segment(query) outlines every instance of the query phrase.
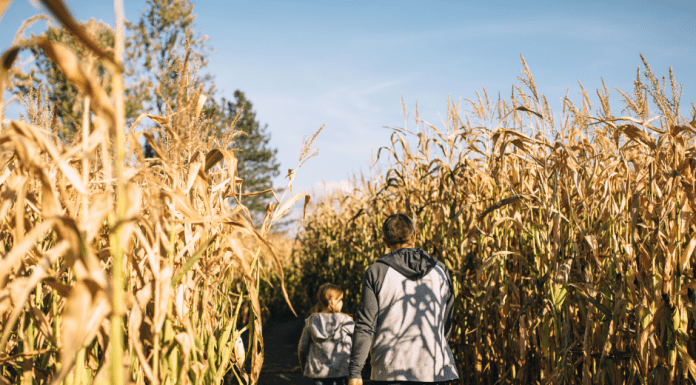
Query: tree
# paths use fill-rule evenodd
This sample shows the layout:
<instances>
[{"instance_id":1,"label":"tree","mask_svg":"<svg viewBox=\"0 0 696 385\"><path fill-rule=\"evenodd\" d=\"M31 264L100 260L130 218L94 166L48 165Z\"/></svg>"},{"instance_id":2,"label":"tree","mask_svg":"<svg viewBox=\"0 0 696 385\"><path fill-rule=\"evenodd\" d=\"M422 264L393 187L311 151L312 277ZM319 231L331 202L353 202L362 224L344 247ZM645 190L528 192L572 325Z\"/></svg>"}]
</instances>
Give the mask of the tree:
<instances>
[{"instance_id":1,"label":"tree","mask_svg":"<svg viewBox=\"0 0 696 385\"><path fill-rule=\"evenodd\" d=\"M187 55L200 67L205 67L208 48L205 43L207 38L193 32L194 22L193 4L188 0L148 0L146 8L137 23L127 23L129 34L126 40L125 76L126 80L126 119L130 124L143 111L165 115L176 103L178 85L177 61ZM17 72L13 93L27 94L44 83L49 102L55 107L58 134L61 139L69 142L82 120L82 103L77 98L78 93L74 86L67 81L59 69L36 47L30 47L35 63L28 74ZM94 70L109 91L110 79L103 79L108 73L102 65L88 56L89 50L82 46L69 32L50 24L43 36L66 45L90 68L94 65ZM92 19L81 24L102 46L109 50L113 49L114 32L108 24ZM210 74L194 79L193 83L202 89L207 84L206 94L213 95L214 85Z\"/></svg>"},{"instance_id":2,"label":"tree","mask_svg":"<svg viewBox=\"0 0 696 385\"><path fill-rule=\"evenodd\" d=\"M132 95L140 99L147 111L156 111L161 115L166 115L168 111L175 109L179 78L177 71L177 62L186 56L200 68L207 66L207 56L209 49L206 44L208 38L193 31L195 16L191 0L147 0L145 11L140 17L137 23L126 23L131 34L126 43L128 62L135 66L130 76L134 79L138 79L138 95ZM203 92L212 96L214 92L214 84L211 74L196 78L191 82L202 89L206 85L210 85Z\"/></svg>"},{"instance_id":3,"label":"tree","mask_svg":"<svg viewBox=\"0 0 696 385\"><path fill-rule=\"evenodd\" d=\"M161 115L166 115L168 110L173 109L176 102L177 82L176 59L187 55L201 68L206 67L208 50L206 44L207 38L193 33L195 15L192 4L185 0L148 0L145 12L137 23L129 24L129 29L135 33L127 45L130 61L140 63L140 72L134 74L145 79L140 83L146 85L140 95L146 95L142 104L148 104ZM243 131L244 135L237 136L234 143L229 143L229 148L233 149L238 160L238 176L244 180L245 191L254 192L273 188L272 178L279 175L279 165L276 158L276 150L269 147L270 135L267 131L267 125L261 126L257 120L252 104L239 89L234 92L234 101L229 101L223 97L216 101L213 79L209 74L193 79L193 84L197 84L200 89L206 84L210 85L204 94L211 96L206 106L205 114L212 119L213 132L221 133L234 123L234 130ZM244 198L243 202L255 219L262 219L271 193ZM147 142L144 147L145 157L155 157L154 152ZM234 119L241 112L235 124Z\"/></svg>"},{"instance_id":4,"label":"tree","mask_svg":"<svg viewBox=\"0 0 696 385\"><path fill-rule=\"evenodd\" d=\"M267 125L261 126L257 120L252 104L240 90L235 91L233 101L223 97L216 99L213 77L209 74L197 75L207 64L207 56L210 50L206 43L207 37L195 32L193 5L190 0L147 0L145 8L137 22L127 23L129 34L126 41L126 121L132 123L143 111L165 116L177 108L181 62L185 58L199 70L188 72L193 76L191 83L209 97L204 113L211 118L212 136L221 137L221 133L234 123L233 129L246 133L235 138L235 142L227 145L235 152L238 159L238 176L244 180L243 185L247 192L263 191L272 188L272 178L279 175L279 165L276 158L277 150L269 148L270 134L267 130ZM68 142L78 130L82 121L83 107L77 91L65 78L57 67L38 49L32 49L36 64L29 76L29 85L15 87L15 92L29 93L31 87L38 88L41 83L47 84L48 98L55 108L59 129L59 137ZM60 28L49 26L46 37L70 46L83 62L91 61L85 54L90 51L80 46L71 35ZM114 40L113 30L107 24L91 20L82 24L103 46L112 49ZM255 219L263 218L266 204L272 194L267 194L244 198L243 202L249 209ZM95 70L109 91L108 73L99 62L95 62ZM147 142L144 146L144 154L147 159L157 156ZM238 121L234 122L235 117L241 112Z\"/></svg>"},{"instance_id":5,"label":"tree","mask_svg":"<svg viewBox=\"0 0 696 385\"><path fill-rule=\"evenodd\" d=\"M12 92L26 95L31 93L31 89L37 89L43 85L48 101L52 106L56 116L56 122L55 129L59 138L67 142L71 141L81 125L83 112L83 104L78 98L78 91L66 78L53 62L47 59L42 50L32 45L29 49L35 58L34 65L28 74L17 72L15 86ZM109 92L110 81L108 73L103 65L92 56L89 49L85 47L70 34L63 29L49 24L44 36L51 40L59 42L69 47L86 66L94 74L99 78ZM100 21L91 19L81 25L103 46L112 49L114 45L114 33L110 26Z\"/></svg>"},{"instance_id":6,"label":"tree","mask_svg":"<svg viewBox=\"0 0 696 385\"><path fill-rule=\"evenodd\" d=\"M253 106L242 91L236 90L234 94L234 101L228 101L223 97L219 104L213 100L207 110L208 114L212 114L213 125L217 126L218 132L222 132L234 123L233 129L244 133L235 137L235 142L228 145L233 150L238 160L238 175L242 180L246 192L256 192L273 188L272 178L278 176L280 166L276 158L277 149L269 148L270 134L267 130L267 125L262 126L257 119ZM251 212L257 221L263 218L266 206L272 195L270 192L266 194L243 198L243 203Z\"/></svg>"}]
</instances>

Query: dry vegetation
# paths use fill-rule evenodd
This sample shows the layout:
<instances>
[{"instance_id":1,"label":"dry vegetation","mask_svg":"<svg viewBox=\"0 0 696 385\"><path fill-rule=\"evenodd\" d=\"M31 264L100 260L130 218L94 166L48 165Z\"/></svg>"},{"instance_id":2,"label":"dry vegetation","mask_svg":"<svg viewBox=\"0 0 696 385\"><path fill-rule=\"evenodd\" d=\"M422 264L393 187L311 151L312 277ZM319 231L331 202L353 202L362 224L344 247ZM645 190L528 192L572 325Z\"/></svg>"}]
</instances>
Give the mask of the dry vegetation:
<instances>
[{"instance_id":1,"label":"dry vegetation","mask_svg":"<svg viewBox=\"0 0 696 385\"><path fill-rule=\"evenodd\" d=\"M282 268L269 240L269 228L297 202L310 200L306 194L283 197L268 206L266 218L257 229L244 205L245 195L241 193L242 180L236 176L236 159L229 147L236 133L229 130L216 139L200 137L210 122L200 112L206 97L190 85L192 64L185 56L178 64L179 85L175 110L165 116L141 115L132 126L125 128L120 54L124 35L117 6L116 50L105 49L97 45L70 16L59 0L43 1L56 19L94 54L94 62L83 63L66 47L47 39L20 40L3 54L0 64L0 98L9 80L18 51L32 45L39 46L83 95L85 115L81 136L68 145L57 138L52 112L41 91L23 97L27 106L27 118L21 121L3 121L0 133L0 323L0 384L87 384L91 383L184 384L220 384L225 376L257 382L263 360L259 295L259 281L268 269L276 269L282 282ZM101 84L91 72L98 61L109 69L108 84ZM154 148L158 157L145 160L138 141L142 135ZM304 143L299 164L312 157L311 139ZM143 120L156 123L158 128L144 129ZM0 17L8 3L0 1ZM288 187L292 184L294 171L290 173Z\"/></svg>"},{"instance_id":2,"label":"dry vegetation","mask_svg":"<svg viewBox=\"0 0 696 385\"><path fill-rule=\"evenodd\" d=\"M463 384L684 384L696 381L696 304L693 253L696 243L696 165L694 105L687 120L680 115L680 86L675 83L671 70L667 82L671 93L644 62L643 77L639 69L633 93L624 94L621 117L610 110L607 88L598 89L599 107L595 113L583 88L581 104L575 105L566 96L560 121L555 121L544 96L539 93L524 61L523 87L513 86L511 100L490 101L485 89L477 101L467 101L473 111L464 117L458 105L450 104L443 130L421 121L415 115L418 135L404 128L394 129L390 146L381 148L378 157L389 158L388 170L379 179L356 178L354 194L339 194L313 205L295 251L296 267L286 270L291 298L298 308L307 308L319 284L330 281L345 287L348 311L355 311L364 269L387 251L381 241L381 223L387 215L400 211L410 214L418 222L418 246L431 252L451 269L456 290L455 329L451 341Z\"/></svg>"},{"instance_id":3,"label":"dry vegetation","mask_svg":"<svg viewBox=\"0 0 696 385\"><path fill-rule=\"evenodd\" d=\"M526 68L509 101L490 102L487 93L470 103L473 113L461 116L459 105L450 104L444 130L416 119L419 133L396 128L390 145L377 154L391 160L384 177L372 180L356 179L354 194L337 194L315 205L300 235L286 270L289 295L301 308L310 308L315 288L328 280L345 287L348 308L355 308L364 269L385 252L379 229L384 218L395 211L408 212L419 224L418 245L445 262L452 272L457 297L453 346L463 384L538 383L686 384L696 380L696 275L691 261L696 244L696 169L694 105L688 119L680 115L680 90L670 71L668 96L664 77L661 82L644 61L645 71L636 76L634 92L623 95L622 117L610 110L607 89L598 90L599 108L595 113L585 92L578 107L566 98L560 122L556 121ZM262 315L263 296L277 296L271 307L284 300L283 269L270 242L269 228L294 204L309 197L302 193L269 205L264 223L255 228L245 207L233 152L227 146L236 133L230 131L213 141L200 137L209 122L200 112L206 97L190 85L191 62L180 59L177 109L166 116L143 115L126 130L124 120L121 69L122 32L117 32L116 51L104 50L79 28L58 0L43 0L54 15L111 72L106 85L90 74L93 63L80 63L69 49L46 39L19 40L0 59L0 91L5 88L19 49L32 45L40 47L82 93L86 114L80 139L68 144L57 139L51 109L41 91L25 96L27 119L7 122L0 113L0 325L0 383L145 383L152 384L197 383L219 384L230 370L255 384L263 362ZM157 159L144 159L138 141L142 135L155 148ZM298 166L314 154L311 137L303 145ZM145 120L155 121L159 128L142 130ZM270 291L261 279L280 284ZM0 16L8 3L0 0Z\"/></svg>"}]
</instances>

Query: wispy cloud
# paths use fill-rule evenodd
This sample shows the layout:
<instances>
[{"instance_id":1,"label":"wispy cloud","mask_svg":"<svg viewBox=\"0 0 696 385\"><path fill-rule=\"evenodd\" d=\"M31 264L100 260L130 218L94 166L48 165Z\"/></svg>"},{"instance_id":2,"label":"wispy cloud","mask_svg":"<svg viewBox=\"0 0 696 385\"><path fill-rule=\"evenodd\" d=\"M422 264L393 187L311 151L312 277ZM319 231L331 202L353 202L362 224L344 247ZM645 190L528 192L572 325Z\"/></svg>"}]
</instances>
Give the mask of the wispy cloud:
<instances>
[{"instance_id":1,"label":"wispy cloud","mask_svg":"<svg viewBox=\"0 0 696 385\"><path fill-rule=\"evenodd\" d=\"M301 193L306 193L312 195L316 199L322 196L329 195L337 191L341 191L347 193L351 193L355 187L351 181L343 179L345 180L329 181L321 181L309 186L297 186L293 187L293 195Z\"/></svg>"}]
</instances>

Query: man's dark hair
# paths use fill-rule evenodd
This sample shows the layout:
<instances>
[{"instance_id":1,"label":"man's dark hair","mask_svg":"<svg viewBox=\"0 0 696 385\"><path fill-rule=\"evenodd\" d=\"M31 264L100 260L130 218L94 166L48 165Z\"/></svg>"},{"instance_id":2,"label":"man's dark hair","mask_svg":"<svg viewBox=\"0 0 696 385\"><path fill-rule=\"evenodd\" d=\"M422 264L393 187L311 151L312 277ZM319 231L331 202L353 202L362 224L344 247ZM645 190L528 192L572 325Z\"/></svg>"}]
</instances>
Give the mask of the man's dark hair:
<instances>
[{"instance_id":1,"label":"man's dark hair","mask_svg":"<svg viewBox=\"0 0 696 385\"><path fill-rule=\"evenodd\" d=\"M386 218L383 224L383 236L385 243L389 246L407 243L415 232L415 227L411 218L404 214L399 213L397 214L393 214Z\"/></svg>"}]
</instances>

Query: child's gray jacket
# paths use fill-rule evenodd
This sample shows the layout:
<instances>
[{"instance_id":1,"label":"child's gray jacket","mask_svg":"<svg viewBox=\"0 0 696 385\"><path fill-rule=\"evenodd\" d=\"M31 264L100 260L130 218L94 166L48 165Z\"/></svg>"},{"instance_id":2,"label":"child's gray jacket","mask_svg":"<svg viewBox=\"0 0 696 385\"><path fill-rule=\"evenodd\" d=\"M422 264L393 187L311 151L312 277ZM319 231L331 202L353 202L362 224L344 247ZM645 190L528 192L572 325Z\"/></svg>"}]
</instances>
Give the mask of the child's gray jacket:
<instances>
[{"instance_id":1,"label":"child's gray jacket","mask_svg":"<svg viewBox=\"0 0 696 385\"><path fill-rule=\"evenodd\" d=\"M348 373L348 367L352 343L352 336L355 324L351 318L341 313L316 313L306 319L305 324L299 344L298 351L301 366L304 370L304 376L315 378L323 378L346 377Z\"/></svg>"},{"instance_id":2,"label":"child's gray jacket","mask_svg":"<svg viewBox=\"0 0 696 385\"><path fill-rule=\"evenodd\" d=\"M452 314L454 299L452 284L447 267L419 248L402 248L385 255L368 268L364 276L360 303L356 316L356 323L349 372L349 378L361 378L360 374L369 352L371 354L372 372L371 379L377 381L445 382L457 379L458 375L453 356L447 341L452 327Z\"/></svg>"}]
</instances>

